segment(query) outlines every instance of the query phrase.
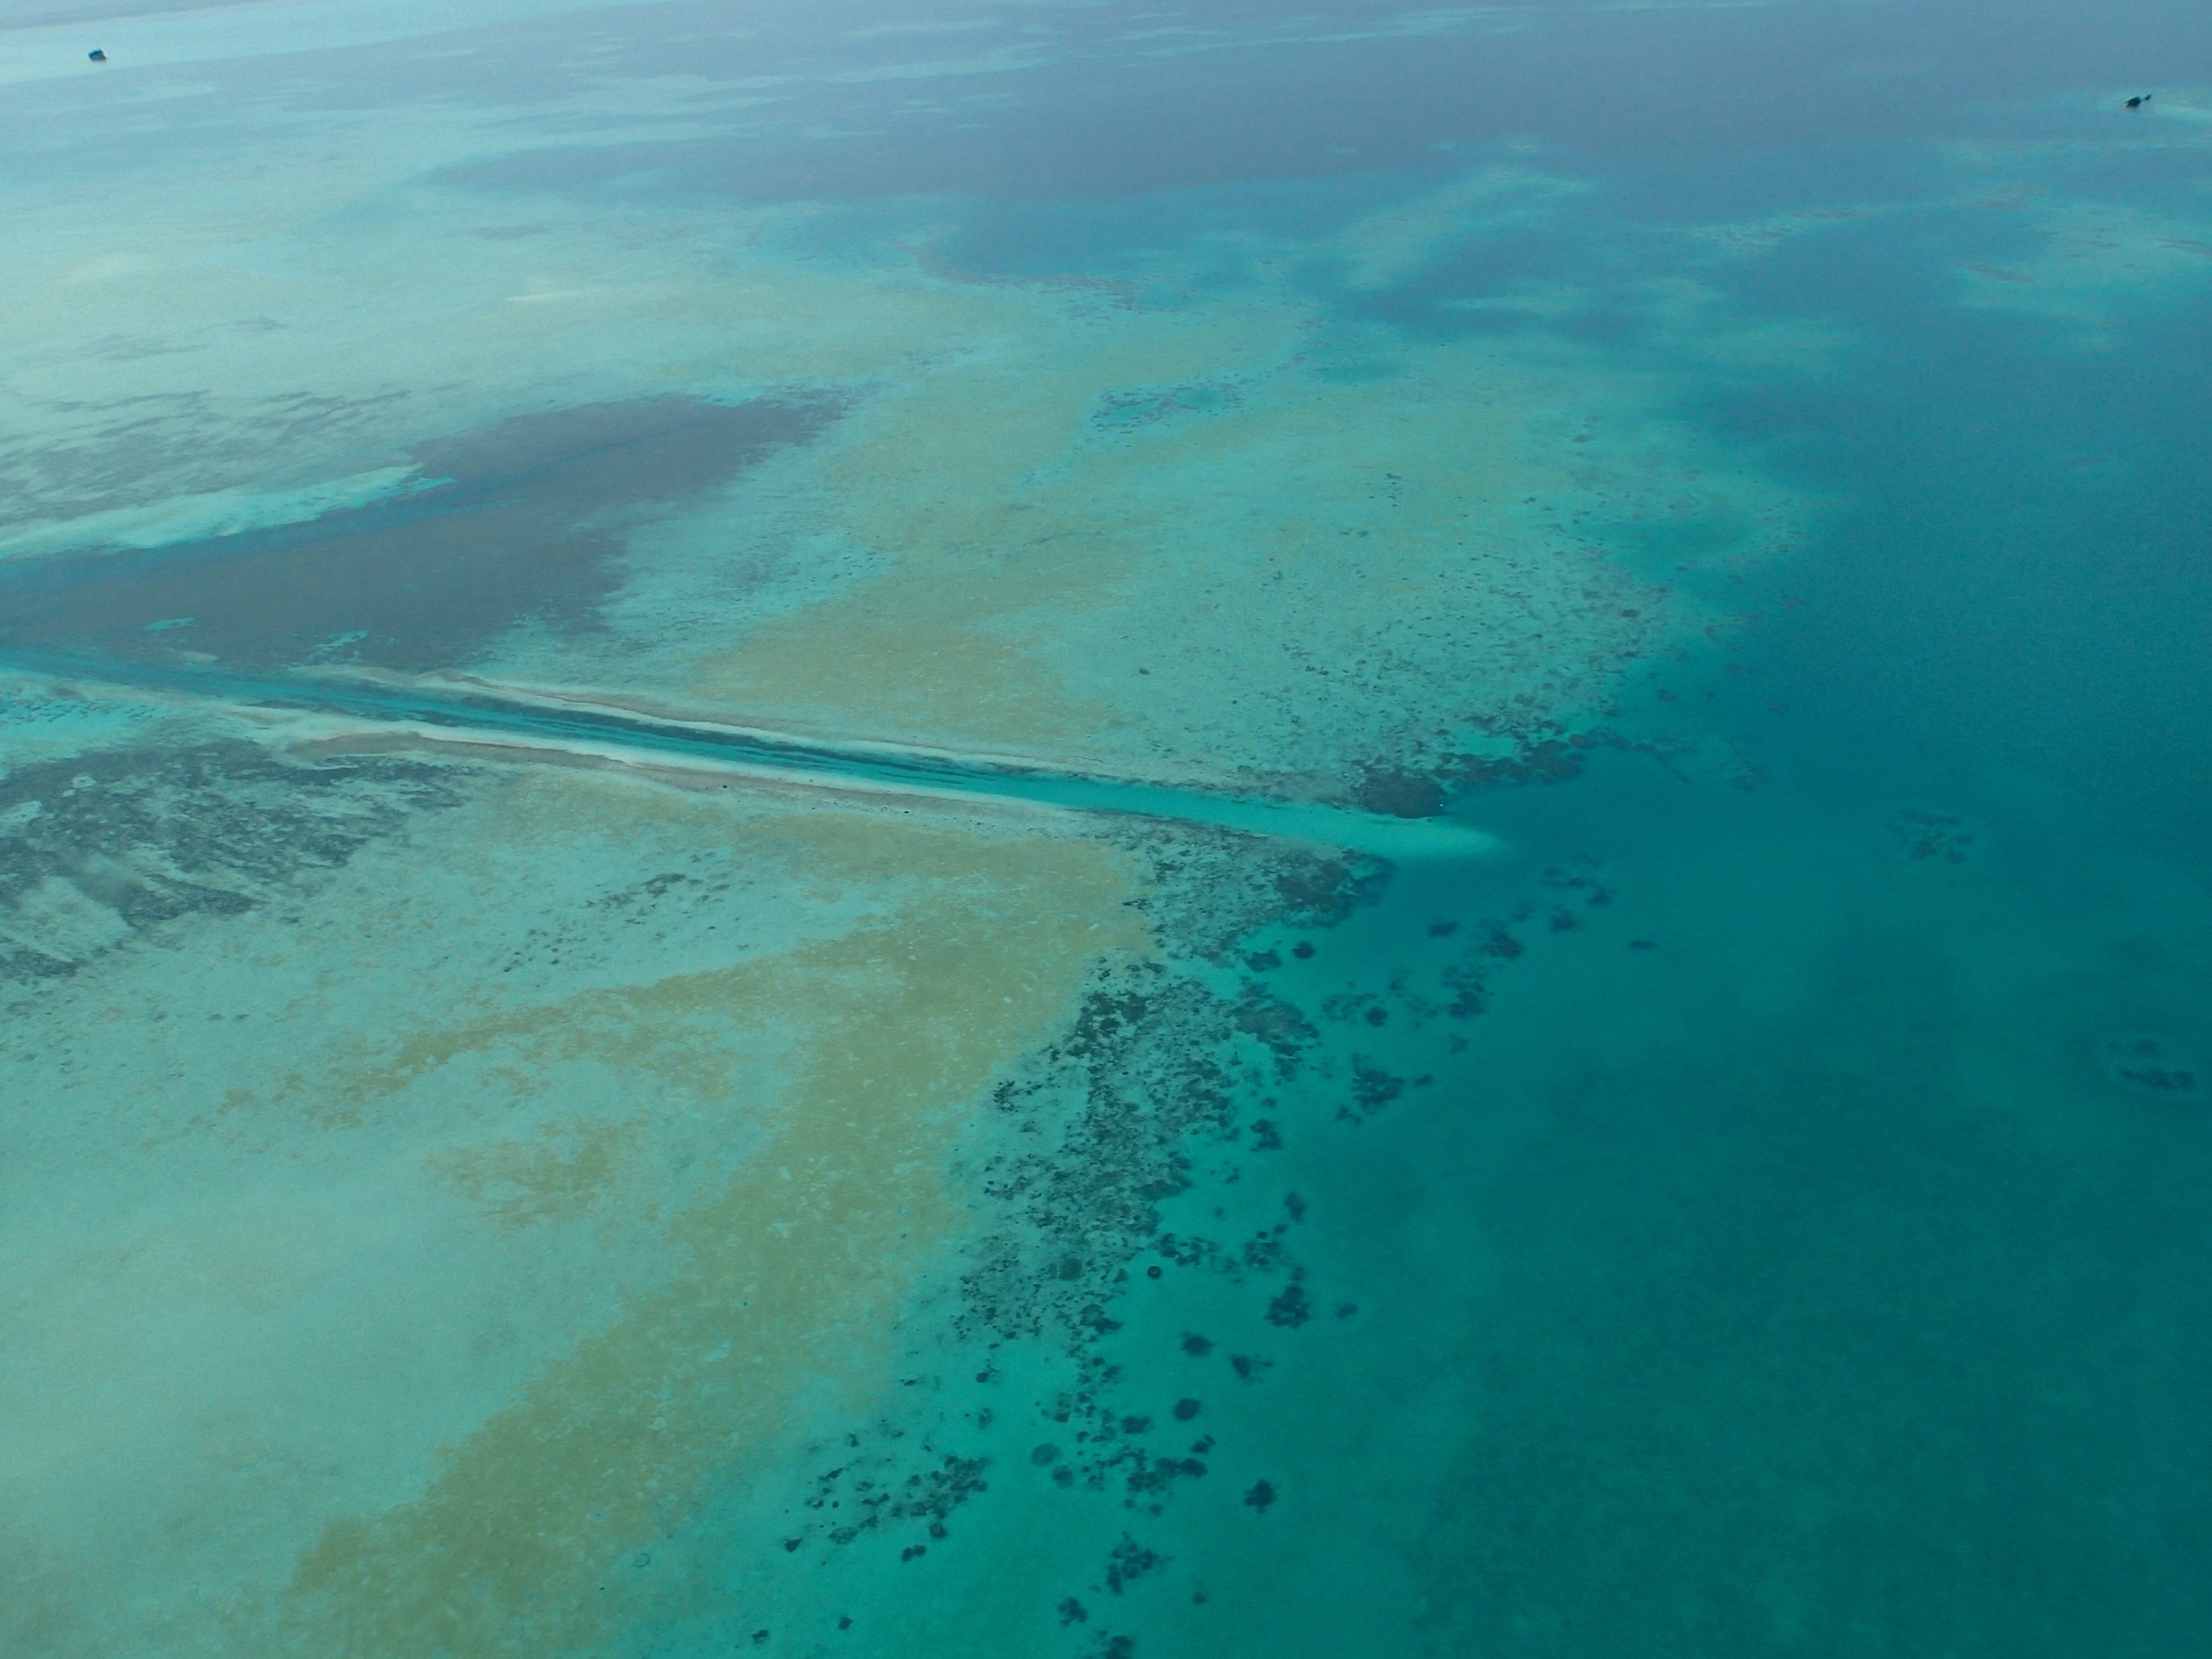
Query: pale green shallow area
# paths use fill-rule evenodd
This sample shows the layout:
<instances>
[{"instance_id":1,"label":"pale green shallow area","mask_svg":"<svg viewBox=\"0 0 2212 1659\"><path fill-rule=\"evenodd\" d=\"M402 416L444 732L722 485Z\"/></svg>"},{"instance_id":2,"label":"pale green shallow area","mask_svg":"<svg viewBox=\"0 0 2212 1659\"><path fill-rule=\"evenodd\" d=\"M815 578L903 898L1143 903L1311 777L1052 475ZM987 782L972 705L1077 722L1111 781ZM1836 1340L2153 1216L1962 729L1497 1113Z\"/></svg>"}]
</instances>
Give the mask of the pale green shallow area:
<instances>
[{"instance_id":1,"label":"pale green shallow area","mask_svg":"<svg viewBox=\"0 0 2212 1659\"><path fill-rule=\"evenodd\" d=\"M1381 307L1586 204L1601 185L1528 140L1285 211L1000 275L963 256L969 208L940 192L711 189L676 162L577 185L592 150L771 137L824 88L893 87L861 108L988 119L1018 81L1097 46L1050 9L842 20L744 74L684 64L738 27L701 9L471 2L457 9L273 4L118 21L101 36L127 79L61 161L0 185L11 258L0 322L0 560L61 571L72 554L228 548L429 502L489 438L562 410L776 407L820 417L659 495L641 444L635 491L556 527L609 548L571 605L526 557L454 654L392 670L739 725L830 747L892 744L1080 775L1135 813L714 770L588 743L528 753L477 734L195 696L225 667L214 612L163 614L118 645L161 671L134 691L31 664L2 686L0 1176L0 1648L38 1655L1193 1654L1591 1651L1545 1594L1522 1619L1464 1589L1528 1571L1483 1520L1518 1516L1534 1552L1562 1532L1537 1455L1469 1425L1549 1424L1481 1344L1483 1296L1545 1275L1514 1247L1510 1180L1434 1193L1424 1169L1589 1173L1546 1135L1565 1051L1601 1079L1639 1074L1736 993L1643 953L1738 899L1759 994L1726 1016L1772 1071L1797 1063L1791 1010L1820 999L1909 1025L1906 988L1819 989L1852 927L1934 925L2031 965L1977 1017L2013 1042L1966 1052L1970 1102L2018 1093L2021 1000L2118 1030L2137 1004L2051 989L2093 929L2020 914L1984 887L1899 896L1885 831L1844 860L1790 809L1727 851L1729 882L1668 863L1706 826L1655 830L1650 895L1601 916L1608 870L1504 858L1481 815L1395 826L1462 785L1569 776L1593 750L1725 795L1759 781L1727 734L1637 724L1656 674L1700 685L1767 581L1849 503L1691 412L1706 392L1832 386L1862 341L1820 307L1754 313L1722 292L1741 270L1878 216L1853 204L1693 227L1700 275L1500 281L1449 307L1511 325L1428 328ZM2200 219L2052 193L2014 261L1946 264L1960 307L2033 320L2072 353L2114 349L2130 304L2201 292ZM1283 48L1499 27L1484 13L1247 22ZM0 29L0 77L42 85L82 73L80 27ZM2015 190L2041 158L1990 143L1949 155L1942 202ZM2118 862L2175 961L2197 892ZM1785 1583L1709 1651L1756 1651L1802 1616ZM1502 1104L1427 1146L1403 1123L1445 1094ZM283 662L344 668L373 629L294 636ZM1613 1308L1568 1244L1552 1255L1559 1295ZM1599 305L1635 319L1639 349L1575 322ZM1468 1054L1468 1020L1496 999L1506 1031ZM2189 134L2201 100L2169 94L2156 131ZM1562 954L1584 929L1619 953L1602 971ZM1774 942L1759 919L1786 913L1814 942ZM1595 811L1640 829L1646 799Z\"/></svg>"},{"instance_id":2,"label":"pale green shallow area","mask_svg":"<svg viewBox=\"0 0 2212 1659\"><path fill-rule=\"evenodd\" d=\"M666 787L445 769L368 786L423 790L441 805L336 869L255 883L251 848L233 842L226 885L253 908L169 925L143 950L82 871L16 905L10 940L82 970L14 1010L11 1095L45 1111L10 1120L9 1465L18 1650L260 1650L278 1640L286 1592L380 1543L415 1599L339 1607L395 1621L367 1647L403 1652L440 1624L439 1532L486 1551L510 1598L553 1601L556 1628L575 1620L573 1582L695 1497L703 1472L764 1454L806 1394L833 1414L868 1397L887 1319L927 1272L949 1228L939 1164L960 1103L1056 1020L1088 967L1144 945L1114 908L1129 875L1112 853L1018 829L692 799ZM283 810L281 768L225 792L241 817ZM108 867L106 890L211 874ZM363 1539L355 1521L426 1501L436 1507Z\"/></svg>"}]
</instances>

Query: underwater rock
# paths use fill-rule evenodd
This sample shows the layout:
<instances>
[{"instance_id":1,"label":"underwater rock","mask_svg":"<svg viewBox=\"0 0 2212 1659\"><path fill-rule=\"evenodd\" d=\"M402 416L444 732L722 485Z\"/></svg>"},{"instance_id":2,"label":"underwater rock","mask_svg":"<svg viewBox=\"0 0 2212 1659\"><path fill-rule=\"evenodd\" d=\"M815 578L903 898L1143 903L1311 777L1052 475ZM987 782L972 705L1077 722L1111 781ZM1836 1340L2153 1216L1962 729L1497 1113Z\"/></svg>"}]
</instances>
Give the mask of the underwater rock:
<instances>
[{"instance_id":1,"label":"underwater rock","mask_svg":"<svg viewBox=\"0 0 2212 1659\"><path fill-rule=\"evenodd\" d=\"M1106 1581L1109 1590L1117 1595L1122 1594L1125 1585L1149 1574L1165 1564L1165 1559L1152 1549L1139 1545L1126 1532L1109 1553Z\"/></svg>"},{"instance_id":2,"label":"underwater rock","mask_svg":"<svg viewBox=\"0 0 2212 1659\"><path fill-rule=\"evenodd\" d=\"M1275 1058L1278 1079L1286 1081L1296 1073L1307 1052L1318 1039L1318 1034L1297 1007L1261 990L1256 984L1248 984L1232 1018L1237 1029L1264 1043Z\"/></svg>"},{"instance_id":3,"label":"underwater rock","mask_svg":"<svg viewBox=\"0 0 2212 1659\"><path fill-rule=\"evenodd\" d=\"M1308 1322L1313 1316L1309 1298L1303 1286L1294 1283L1287 1287L1271 1301L1266 1316L1269 1323L1292 1329Z\"/></svg>"},{"instance_id":4,"label":"underwater rock","mask_svg":"<svg viewBox=\"0 0 2212 1659\"><path fill-rule=\"evenodd\" d=\"M1464 754L1449 757L1441 769L1443 775L1455 782L1474 787L1497 787L1571 781L1582 775L1589 744L1577 746L1548 738L1521 744L1514 754L1504 757L1480 757Z\"/></svg>"},{"instance_id":5,"label":"underwater rock","mask_svg":"<svg viewBox=\"0 0 2212 1659\"><path fill-rule=\"evenodd\" d=\"M1954 815L1915 811L1901 812L1890 820L1888 828L1910 858L1917 860L1938 860L1953 864L1963 862L1973 848L1976 833Z\"/></svg>"},{"instance_id":6,"label":"underwater rock","mask_svg":"<svg viewBox=\"0 0 2212 1659\"><path fill-rule=\"evenodd\" d=\"M1361 1056L1353 1057L1352 1102L1340 1107L1336 1116L1342 1121L1363 1122L1403 1094L1406 1080L1384 1071Z\"/></svg>"},{"instance_id":7,"label":"underwater rock","mask_svg":"<svg viewBox=\"0 0 2212 1659\"><path fill-rule=\"evenodd\" d=\"M1434 778L1412 771L1371 767L1365 770L1350 795L1352 805L1376 814L1412 818L1434 817L1443 809L1445 793Z\"/></svg>"},{"instance_id":8,"label":"underwater rock","mask_svg":"<svg viewBox=\"0 0 2212 1659\"><path fill-rule=\"evenodd\" d=\"M2173 1094L2194 1092L2198 1084L2194 1070L2176 1061L2167 1053L2164 1040L2155 1036L2140 1034L2112 1040L2106 1044L2106 1056L2116 1077L2124 1083L2159 1093Z\"/></svg>"}]
</instances>

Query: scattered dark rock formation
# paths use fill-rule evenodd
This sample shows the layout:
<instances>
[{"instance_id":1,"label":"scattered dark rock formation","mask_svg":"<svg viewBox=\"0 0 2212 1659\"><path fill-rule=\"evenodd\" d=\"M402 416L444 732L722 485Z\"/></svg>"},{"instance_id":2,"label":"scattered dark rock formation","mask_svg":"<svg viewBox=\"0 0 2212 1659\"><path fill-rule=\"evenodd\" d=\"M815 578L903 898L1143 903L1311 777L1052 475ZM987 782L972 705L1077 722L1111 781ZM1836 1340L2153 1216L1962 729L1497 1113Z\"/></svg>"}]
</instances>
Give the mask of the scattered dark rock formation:
<instances>
[{"instance_id":1,"label":"scattered dark rock formation","mask_svg":"<svg viewBox=\"0 0 2212 1659\"><path fill-rule=\"evenodd\" d=\"M465 769L392 757L353 757L313 765L288 764L249 741L187 738L172 744L134 746L22 766L0 778L0 980L33 981L70 975L95 956L191 915L235 915L279 900L302 875L342 866L370 842L395 831L411 812L450 805L462 799ZM87 946L46 938L36 913L58 900L105 908L131 930L113 945Z\"/></svg>"}]
</instances>

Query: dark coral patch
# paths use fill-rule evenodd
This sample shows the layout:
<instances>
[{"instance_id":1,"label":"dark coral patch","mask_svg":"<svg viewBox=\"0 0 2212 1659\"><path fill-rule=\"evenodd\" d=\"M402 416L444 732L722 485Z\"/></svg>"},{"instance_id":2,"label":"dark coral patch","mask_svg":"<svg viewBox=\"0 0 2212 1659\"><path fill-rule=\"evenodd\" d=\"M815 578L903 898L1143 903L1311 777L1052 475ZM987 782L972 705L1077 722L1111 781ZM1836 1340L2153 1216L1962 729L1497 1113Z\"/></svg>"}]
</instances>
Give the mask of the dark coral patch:
<instances>
[{"instance_id":1,"label":"dark coral patch","mask_svg":"<svg viewBox=\"0 0 2212 1659\"><path fill-rule=\"evenodd\" d=\"M1393 769L1370 768L1364 773L1352 793L1352 803L1365 811L1385 815L1408 817L1430 817L1443 811L1445 793L1435 779L1419 773Z\"/></svg>"}]
</instances>

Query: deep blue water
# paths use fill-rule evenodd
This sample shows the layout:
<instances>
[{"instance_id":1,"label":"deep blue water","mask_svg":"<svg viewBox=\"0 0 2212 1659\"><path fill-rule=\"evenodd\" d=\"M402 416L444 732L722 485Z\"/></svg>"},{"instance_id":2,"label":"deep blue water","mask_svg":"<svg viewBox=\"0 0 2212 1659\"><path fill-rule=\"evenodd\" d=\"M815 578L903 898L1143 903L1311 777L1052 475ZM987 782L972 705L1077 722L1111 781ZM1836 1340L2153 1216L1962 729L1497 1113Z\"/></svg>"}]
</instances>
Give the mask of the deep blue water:
<instances>
[{"instance_id":1,"label":"deep blue water","mask_svg":"<svg viewBox=\"0 0 2212 1659\"><path fill-rule=\"evenodd\" d=\"M1717 390L1695 413L1846 504L1813 545L1735 591L1757 620L1705 661L1663 674L1682 701L1631 714L1627 732L1689 734L1733 751L1727 769L1607 753L1579 781L1469 801L1535 867L1592 859L1618 892L1601 917L1503 971L1480 1039L1359 1182L1367 1271L1423 1285L1474 1423L1455 1502L1435 1519L1443 1652L2182 1653L2212 1646L2212 1453L2197 1385L2212 1340L2212 1133L2201 1084L2212 1036L2212 959L2204 933L2212 812L2212 554L2201 304L2135 314L2125 344L2084 352L2036 319L1961 313L1930 281L1929 263L2002 238L1970 217L1924 211L1777 254L1741 288L1744 304L1849 318L1870 343L1839 384ZM1395 967L1424 917L1505 905L1511 878L1485 892L1414 884L1346 937ZM1467 1234L1424 1239L1379 1218L1427 1212L1445 1187L1464 1197ZM2131 1082L2124 1055L2148 1036L2197 1079L2193 1089ZM2151 199L2201 179L2199 167L2149 156L2129 177ZM1911 856L1911 812L1955 822L1958 855Z\"/></svg>"}]
</instances>

